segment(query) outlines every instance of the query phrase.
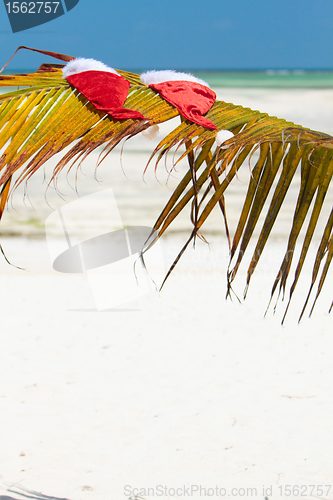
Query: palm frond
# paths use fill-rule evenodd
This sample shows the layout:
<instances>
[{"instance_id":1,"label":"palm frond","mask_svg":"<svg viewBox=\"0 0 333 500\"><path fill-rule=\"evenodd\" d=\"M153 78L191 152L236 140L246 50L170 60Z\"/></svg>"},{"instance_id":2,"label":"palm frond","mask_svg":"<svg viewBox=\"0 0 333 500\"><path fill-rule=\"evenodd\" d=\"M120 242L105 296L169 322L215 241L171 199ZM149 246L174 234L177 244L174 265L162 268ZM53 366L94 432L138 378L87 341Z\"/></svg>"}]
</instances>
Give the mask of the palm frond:
<instances>
[{"instance_id":1,"label":"palm frond","mask_svg":"<svg viewBox=\"0 0 333 500\"><path fill-rule=\"evenodd\" d=\"M13 189L29 178L50 158L75 142L75 144L56 167L54 173L54 179L70 161L69 169L78 159L83 159L98 147L106 143L103 158L125 137L131 137L152 125L172 118L178 114L172 106L159 97L151 90L141 85L132 85L126 104L127 108L139 111L144 110L147 121L126 120L120 121L114 120L108 115L98 110L83 96L69 85L61 76L61 70L48 73L0 77L0 86L21 86L28 87L0 96L0 149L5 148L0 159L1 185L8 188L2 190L0 209L4 207L9 194L8 186L14 173L20 170L19 176L14 184ZM137 75L133 75L132 81L137 81ZM127 79L130 73L126 73Z\"/></svg>"},{"instance_id":2,"label":"palm frond","mask_svg":"<svg viewBox=\"0 0 333 500\"><path fill-rule=\"evenodd\" d=\"M202 226L217 205L221 211L230 248L230 260L227 279L227 296L231 293L233 283L257 227L261 224L260 231L248 270L245 294L296 173L300 170L300 186L285 254L272 288L272 298L276 291L284 296L297 242L301 239L302 246L289 296L287 310L297 284L333 176L333 138L327 134L317 132L242 106L217 101L205 116L219 129L228 129L235 134L218 148L215 144L216 130L210 130L183 119L177 127L164 137L152 153L148 164L155 160L155 169L170 152L183 147L184 151L175 164L187 156L189 168L171 196L153 227L160 237L189 203L193 231L174 264L175 265L190 241L202 236ZM82 161L99 146L105 145L99 161L104 160L117 144L125 138L130 138L152 125L167 121L179 115L178 110L141 82L138 75L118 70L131 84L125 107L143 113L145 120L117 120L97 109L81 94L63 80L60 65L43 66L35 74L0 76L0 86L21 88L0 96L0 148L2 152L0 159L0 218L10 194L20 183L27 180L50 158L70 146L54 169L52 180L56 181L58 175L65 167L68 171L78 162ZM249 161L257 155L257 160L252 168L244 203L232 239L227 219L226 192L242 167L248 168ZM315 283L319 280L315 303L328 273L333 253L333 212L331 212L323 233L315 260L309 294L302 312L302 316ZM307 224L304 237L300 236L303 225ZM12 182L15 173L17 178Z\"/></svg>"}]
</instances>

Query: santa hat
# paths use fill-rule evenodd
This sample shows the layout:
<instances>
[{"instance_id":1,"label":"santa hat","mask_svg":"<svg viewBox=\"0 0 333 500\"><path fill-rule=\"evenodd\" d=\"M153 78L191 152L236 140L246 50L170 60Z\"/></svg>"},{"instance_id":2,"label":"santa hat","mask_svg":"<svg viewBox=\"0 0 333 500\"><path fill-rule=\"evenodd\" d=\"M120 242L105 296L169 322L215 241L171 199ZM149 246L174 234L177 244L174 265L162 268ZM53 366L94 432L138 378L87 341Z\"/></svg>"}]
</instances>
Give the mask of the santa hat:
<instances>
[{"instance_id":1,"label":"santa hat","mask_svg":"<svg viewBox=\"0 0 333 500\"><path fill-rule=\"evenodd\" d=\"M98 109L110 115L116 120L133 119L137 119L141 120L146 118L140 112L123 108L123 105L127 98L130 85L130 82L120 75L112 68L99 61L92 59L77 58L70 61L63 69L63 77L83 95Z\"/></svg>"},{"instance_id":2,"label":"santa hat","mask_svg":"<svg viewBox=\"0 0 333 500\"><path fill-rule=\"evenodd\" d=\"M145 84L161 95L164 99L177 108L180 114L190 121L202 126L211 130L216 130L216 126L209 120L202 115L206 114L213 105L216 99L216 93L210 89L208 84L202 80L186 73L176 72L172 70L165 70L161 71L151 71L141 74L140 80Z\"/></svg>"}]
</instances>

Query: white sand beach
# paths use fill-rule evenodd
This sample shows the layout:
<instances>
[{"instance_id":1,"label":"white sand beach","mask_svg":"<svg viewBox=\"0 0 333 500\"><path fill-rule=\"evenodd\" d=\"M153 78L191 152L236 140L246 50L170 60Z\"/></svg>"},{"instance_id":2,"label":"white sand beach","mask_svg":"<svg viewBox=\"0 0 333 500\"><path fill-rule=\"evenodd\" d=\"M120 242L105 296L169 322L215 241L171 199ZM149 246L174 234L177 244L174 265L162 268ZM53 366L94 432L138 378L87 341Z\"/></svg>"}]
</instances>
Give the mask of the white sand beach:
<instances>
[{"instance_id":1,"label":"white sand beach","mask_svg":"<svg viewBox=\"0 0 333 500\"><path fill-rule=\"evenodd\" d=\"M310 283L316 244L311 250L284 325L280 325L286 302L279 302L274 316L272 306L264 318L272 286L286 247L297 186L296 182L250 286L246 301L225 300L228 253L220 212L214 213L204 232L211 246L199 242L195 251L190 247L160 293L151 293L122 305L98 311L85 274L65 274L54 271L43 226L53 210L78 197L63 177L59 184L64 200L50 188L47 206L42 172L27 186L32 207L23 205L22 189L13 196L13 206L3 219L1 244L12 263L27 270L20 270L0 260L2 280L0 348L0 500L24 499L113 500L138 496L145 498L221 497L286 498L333 498L333 455L332 412L333 403L332 316L328 314L333 295L330 275L311 319L306 314L299 325L298 320ZM97 155L84 162L77 186L81 196L112 188L124 225L152 226L177 180L168 179L162 163L157 172L157 182L152 164L143 183L142 172L154 144L138 138L124 146L123 172L119 162L119 148L98 169L99 184L93 179ZM333 134L333 90L217 89L218 98L284 117L314 129ZM165 266L169 267L191 231L187 210L160 242ZM230 225L234 231L249 172L244 168L227 199ZM108 216L94 207L96 216L78 222L78 238L88 229L102 228ZM241 299L246 279L246 264L242 265L234 288ZM60 243L56 228L50 238L55 247ZM332 210L332 189L328 196L326 210ZM319 241L320 227L314 241ZM46 168L49 174L54 162ZM68 178L74 183L74 172Z\"/></svg>"}]
</instances>

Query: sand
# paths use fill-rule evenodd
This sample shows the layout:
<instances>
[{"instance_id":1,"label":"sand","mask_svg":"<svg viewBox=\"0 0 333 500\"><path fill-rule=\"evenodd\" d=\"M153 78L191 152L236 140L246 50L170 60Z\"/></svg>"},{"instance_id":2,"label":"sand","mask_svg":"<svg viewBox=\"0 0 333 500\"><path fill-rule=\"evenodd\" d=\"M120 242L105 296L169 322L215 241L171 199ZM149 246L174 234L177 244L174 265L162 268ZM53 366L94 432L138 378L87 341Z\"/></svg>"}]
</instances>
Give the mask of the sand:
<instances>
[{"instance_id":1,"label":"sand","mask_svg":"<svg viewBox=\"0 0 333 500\"><path fill-rule=\"evenodd\" d=\"M25 498L82 500L88 498L99 500L127 498L139 495L144 498L223 497L283 498L293 496L328 498L333 497L332 450L332 318L327 312L333 296L329 280L312 318L305 317L298 326L297 319L309 286L315 247L311 252L284 326L280 325L285 305L279 303L276 314L270 309L264 319L272 284L286 244L288 209L284 215L255 275L245 302L225 301L225 272L229 261L219 213L215 214L207 230L211 248L200 242L196 250L189 249L160 294L151 293L120 306L98 311L86 276L58 273L52 269L43 223L52 210L44 202L42 185L36 180L29 192L36 211L21 207L18 194L14 199L18 208L5 216L2 243L12 263L27 268L25 272L0 262L2 278L0 365L2 369L0 388L0 500ZM140 175L146 143L140 150L130 149L124 157L129 181L121 172L116 153L101 172L104 183L100 188L113 187L124 223L151 225L171 190L155 182L154 176L143 185ZM327 91L272 91L261 96L254 90L229 91L229 100L266 109L275 105L285 111L296 98L314 100L314 107L325 103L324 114L333 103L333 92ZM161 243L165 266L169 265L184 241L190 226L185 215ZM83 195L89 194L95 158L87 162L86 176L80 183ZM244 287L246 269L244 265L234 288L241 298ZM230 218L236 221L237 197L231 201ZM246 173L234 190L240 193L246 188ZM52 194L53 208L65 203ZM319 129L331 133L324 118ZM105 174L112 163L112 175ZM76 195L68 194L67 199L74 200ZM52 235L56 243L59 234Z\"/></svg>"}]
</instances>

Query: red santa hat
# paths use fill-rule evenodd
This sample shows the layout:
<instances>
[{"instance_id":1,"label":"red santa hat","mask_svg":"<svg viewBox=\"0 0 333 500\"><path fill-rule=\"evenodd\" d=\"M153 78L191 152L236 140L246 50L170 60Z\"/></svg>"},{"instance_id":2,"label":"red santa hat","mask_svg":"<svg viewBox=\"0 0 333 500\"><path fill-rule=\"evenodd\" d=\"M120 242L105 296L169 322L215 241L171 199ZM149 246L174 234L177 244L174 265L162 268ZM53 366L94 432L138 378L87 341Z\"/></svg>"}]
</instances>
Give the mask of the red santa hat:
<instances>
[{"instance_id":1,"label":"red santa hat","mask_svg":"<svg viewBox=\"0 0 333 500\"><path fill-rule=\"evenodd\" d=\"M133 119L137 119L141 120L146 118L140 112L123 108L123 105L127 98L130 85L130 82L116 72L117 71L101 62L93 59L77 58L70 61L63 69L63 77L92 103L98 109L110 115L116 120Z\"/></svg>"},{"instance_id":2,"label":"red santa hat","mask_svg":"<svg viewBox=\"0 0 333 500\"><path fill-rule=\"evenodd\" d=\"M141 74L140 80L162 96L167 101L178 109L179 113L187 119L195 123L211 130L216 130L216 126L209 120L202 115L206 114L213 105L216 99L216 95L214 91L210 89L208 84L202 80L186 73L176 72L172 70L165 70L161 71L151 71Z\"/></svg>"}]
</instances>

